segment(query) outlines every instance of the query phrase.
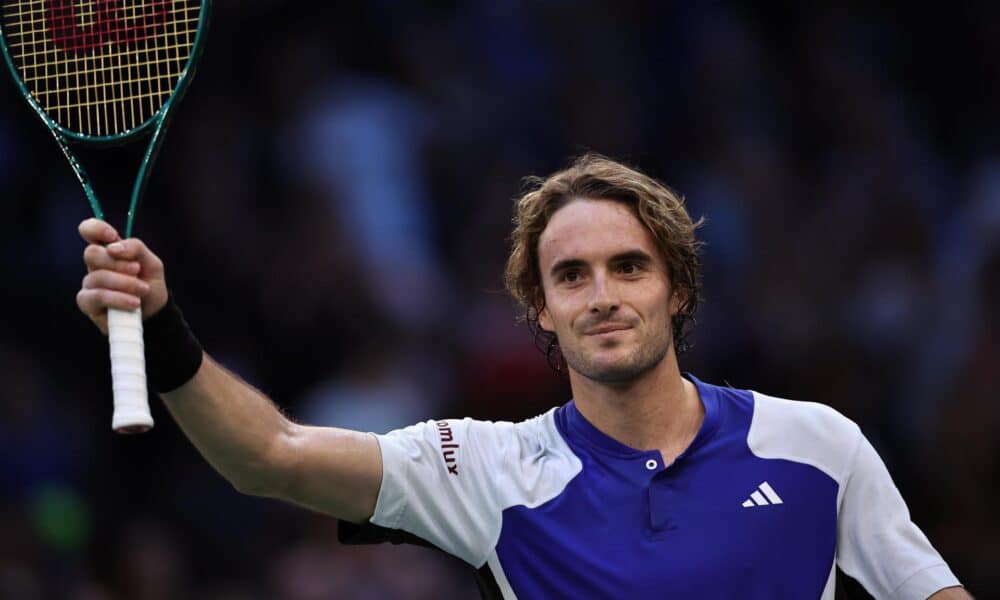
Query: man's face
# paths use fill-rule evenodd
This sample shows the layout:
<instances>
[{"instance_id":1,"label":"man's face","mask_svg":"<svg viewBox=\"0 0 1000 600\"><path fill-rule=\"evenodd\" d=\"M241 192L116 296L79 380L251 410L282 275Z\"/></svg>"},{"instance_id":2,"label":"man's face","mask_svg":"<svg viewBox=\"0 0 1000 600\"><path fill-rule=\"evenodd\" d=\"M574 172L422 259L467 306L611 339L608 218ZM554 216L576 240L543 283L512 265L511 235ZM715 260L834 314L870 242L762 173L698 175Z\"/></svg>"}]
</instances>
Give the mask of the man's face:
<instances>
[{"instance_id":1,"label":"man's face","mask_svg":"<svg viewBox=\"0 0 1000 600\"><path fill-rule=\"evenodd\" d=\"M569 367L587 378L602 383L626 383L654 368L667 354L672 343L671 319L678 309L678 296L672 293L666 266L651 234L626 205L614 201L577 199L557 210L540 236L538 253L546 306L539 314L539 325L557 335L560 347Z\"/></svg>"}]
</instances>

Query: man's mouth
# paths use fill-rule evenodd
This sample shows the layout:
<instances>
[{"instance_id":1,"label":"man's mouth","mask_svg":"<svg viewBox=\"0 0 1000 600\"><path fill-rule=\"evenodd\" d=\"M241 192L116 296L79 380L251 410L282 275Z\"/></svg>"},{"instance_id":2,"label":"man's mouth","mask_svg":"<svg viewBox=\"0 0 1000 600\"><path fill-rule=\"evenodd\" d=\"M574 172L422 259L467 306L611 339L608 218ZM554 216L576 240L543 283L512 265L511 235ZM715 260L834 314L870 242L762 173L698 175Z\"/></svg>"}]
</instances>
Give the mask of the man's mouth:
<instances>
[{"instance_id":1,"label":"man's mouth","mask_svg":"<svg viewBox=\"0 0 1000 600\"><path fill-rule=\"evenodd\" d=\"M585 331L585 335L592 336L598 336L612 333L629 329L631 329L630 325L622 323L604 323L591 328Z\"/></svg>"}]
</instances>

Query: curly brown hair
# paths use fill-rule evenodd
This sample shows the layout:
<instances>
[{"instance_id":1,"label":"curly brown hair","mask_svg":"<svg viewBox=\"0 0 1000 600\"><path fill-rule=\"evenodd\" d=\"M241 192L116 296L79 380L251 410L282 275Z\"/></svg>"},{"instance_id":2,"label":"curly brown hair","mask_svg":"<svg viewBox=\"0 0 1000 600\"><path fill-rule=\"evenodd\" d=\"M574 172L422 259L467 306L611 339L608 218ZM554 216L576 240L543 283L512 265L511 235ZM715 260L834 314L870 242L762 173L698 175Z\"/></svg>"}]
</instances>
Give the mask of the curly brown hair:
<instances>
[{"instance_id":1,"label":"curly brown hair","mask_svg":"<svg viewBox=\"0 0 1000 600\"><path fill-rule=\"evenodd\" d=\"M672 189L635 169L595 153L588 153L579 157L567 168L544 178L530 177L525 180L525 193L515 200L511 251L505 271L505 283L509 292L525 310L525 317L540 349L545 353L554 369L560 370L562 362L555 334L544 330L538 325L538 315L545 303L538 254L538 242L552 215L574 199L597 199L617 201L627 205L652 234L667 265L669 280L681 300L678 311L671 320L676 352L681 353L690 347L686 337L700 300L700 253L703 243L696 239L695 232L703 224L704 218L693 223L685 208L683 197Z\"/></svg>"}]
</instances>

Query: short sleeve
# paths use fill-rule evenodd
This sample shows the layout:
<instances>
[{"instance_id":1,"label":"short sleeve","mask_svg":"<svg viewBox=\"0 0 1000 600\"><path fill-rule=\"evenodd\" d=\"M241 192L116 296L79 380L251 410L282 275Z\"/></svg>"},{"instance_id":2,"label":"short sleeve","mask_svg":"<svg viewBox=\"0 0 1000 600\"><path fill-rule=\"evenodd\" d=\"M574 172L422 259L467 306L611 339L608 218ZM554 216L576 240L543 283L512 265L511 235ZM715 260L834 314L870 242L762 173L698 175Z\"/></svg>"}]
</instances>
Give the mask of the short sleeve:
<instances>
[{"instance_id":1,"label":"short sleeve","mask_svg":"<svg viewBox=\"0 0 1000 600\"><path fill-rule=\"evenodd\" d=\"M944 588L961 585L957 579L920 529L911 521L908 509L883 462L869 441L859 433L859 440L846 480L838 522L837 563L844 572L856 579L875 597L904 600L923 599Z\"/></svg>"},{"instance_id":2,"label":"short sleeve","mask_svg":"<svg viewBox=\"0 0 1000 600\"><path fill-rule=\"evenodd\" d=\"M497 482L505 471L506 456L515 436L510 423L496 423L464 419L428 421L378 436L383 465L383 477L376 507L370 522L381 527L408 532L477 567L482 565L491 551L499 531L503 504Z\"/></svg>"}]
</instances>

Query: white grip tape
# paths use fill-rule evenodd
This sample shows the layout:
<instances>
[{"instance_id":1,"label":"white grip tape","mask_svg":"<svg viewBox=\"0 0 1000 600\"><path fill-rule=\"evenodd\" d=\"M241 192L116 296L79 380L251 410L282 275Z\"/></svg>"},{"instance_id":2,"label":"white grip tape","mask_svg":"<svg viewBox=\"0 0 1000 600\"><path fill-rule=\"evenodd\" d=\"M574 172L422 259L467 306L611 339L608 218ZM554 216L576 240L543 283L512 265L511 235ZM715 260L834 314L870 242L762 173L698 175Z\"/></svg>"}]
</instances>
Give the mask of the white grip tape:
<instances>
[{"instance_id":1,"label":"white grip tape","mask_svg":"<svg viewBox=\"0 0 1000 600\"><path fill-rule=\"evenodd\" d=\"M116 431L123 432L143 431L153 427L153 422L148 405L141 309L126 311L109 307L108 314L108 324L114 408L111 427Z\"/></svg>"}]
</instances>

